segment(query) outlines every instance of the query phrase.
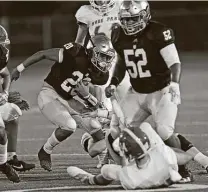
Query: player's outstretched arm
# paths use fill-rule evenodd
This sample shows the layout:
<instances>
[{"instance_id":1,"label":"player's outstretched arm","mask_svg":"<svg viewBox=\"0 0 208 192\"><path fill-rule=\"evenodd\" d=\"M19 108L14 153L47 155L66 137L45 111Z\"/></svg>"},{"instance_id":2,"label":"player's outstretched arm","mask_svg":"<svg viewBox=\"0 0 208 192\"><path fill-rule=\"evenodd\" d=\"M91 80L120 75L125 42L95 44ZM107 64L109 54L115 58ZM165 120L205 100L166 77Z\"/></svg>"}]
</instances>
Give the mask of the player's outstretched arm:
<instances>
[{"instance_id":1,"label":"player's outstretched arm","mask_svg":"<svg viewBox=\"0 0 208 192\"><path fill-rule=\"evenodd\" d=\"M79 25L76 38L75 41L77 43L83 46L85 41L85 39L88 33L88 29L89 30L87 25L83 23L79 23Z\"/></svg>"},{"instance_id":2,"label":"player's outstretched arm","mask_svg":"<svg viewBox=\"0 0 208 192\"><path fill-rule=\"evenodd\" d=\"M3 79L3 86L2 84L3 92L6 93L8 95L10 87L11 82L11 78L10 73L7 67L3 68L0 72L0 75Z\"/></svg>"},{"instance_id":3,"label":"player's outstretched arm","mask_svg":"<svg viewBox=\"0 0 208 192\"><path fill-rule=\"evenodd\" d=\"M19 65L12 71L12 75L11 79L13 80L17 80L20 76L21 73L28 67L44 59L45 59L58 62L61 63L63 59L63 49L61 48L54 48L52 49L44 50L37 52L28 58Z\"/></svg>"},{"instance_id":4,"label":"player's outstretched arm","mask_svg":"<svg viewBox=\"0 0 208 192\"><path fill-rule=\"evenodd\" d=\"M10 72L9 71L7 67L3 68L0 72L0 75L3 79L2 89L3 89L1 93L0 94L0 105L1 105L8 101L9 91L10 86L11 82Z\"/></svg>"}]
</instances>

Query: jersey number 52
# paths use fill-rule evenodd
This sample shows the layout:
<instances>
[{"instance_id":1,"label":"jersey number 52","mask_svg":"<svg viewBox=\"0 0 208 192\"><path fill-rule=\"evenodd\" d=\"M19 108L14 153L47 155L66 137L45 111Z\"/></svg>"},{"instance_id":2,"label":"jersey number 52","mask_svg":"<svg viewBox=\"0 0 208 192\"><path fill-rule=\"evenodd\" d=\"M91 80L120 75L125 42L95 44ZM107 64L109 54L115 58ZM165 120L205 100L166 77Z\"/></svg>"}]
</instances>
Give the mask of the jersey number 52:
<instances>
[{"instance_id":1,"label":"jersey number 52","mask_svg":"<svg viewBox=\"0 0 208 192\"><path fill-rule=\"evenodd\" d=\"M147 65L147 60L146 51L145 53L144 49L136 49L135 51L132 49L128 49L124 50L124 56L126 65L128 69L127 69L129 74L131 78L140 78L151 77L151 74L149 70L143 70L142 67ZM134 60L136 60L135 57L137 58L140 57L141 55L141 60L139 60L135 63L132 59L129 58L134 58Z\"/></svg>"}]
</instances>

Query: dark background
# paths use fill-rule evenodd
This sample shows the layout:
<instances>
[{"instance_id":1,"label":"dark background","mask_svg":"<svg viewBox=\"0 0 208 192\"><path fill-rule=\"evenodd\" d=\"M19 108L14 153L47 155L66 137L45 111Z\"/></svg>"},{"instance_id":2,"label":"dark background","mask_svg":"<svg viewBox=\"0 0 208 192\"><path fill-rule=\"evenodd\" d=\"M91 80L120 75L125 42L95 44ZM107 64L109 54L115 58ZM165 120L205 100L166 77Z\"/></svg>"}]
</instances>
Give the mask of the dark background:
<instances>
[{"instance_id":1,"label":"dark background","mask_svg":"<svg viewBox=\"0 0 208 192\"><path fill-rule=\"evenodd\" d=\"M84 4L88 4L88 1L45 1L40 2L36 1L33 2L25 1L12 2L0 1L0 9L1 23L8 30L11 41L11 56L24 56L29 55L39 50L54 47L59 47L63 44L74 40L76 35L77 27L76 21L74 16L79 7ZM208 49L208 2L204 1L149 1L153 19L164 23L170 27L175 31L176 39L176 43L179 50L184 51L204 51Z\"/></svg>"}]
</instances>

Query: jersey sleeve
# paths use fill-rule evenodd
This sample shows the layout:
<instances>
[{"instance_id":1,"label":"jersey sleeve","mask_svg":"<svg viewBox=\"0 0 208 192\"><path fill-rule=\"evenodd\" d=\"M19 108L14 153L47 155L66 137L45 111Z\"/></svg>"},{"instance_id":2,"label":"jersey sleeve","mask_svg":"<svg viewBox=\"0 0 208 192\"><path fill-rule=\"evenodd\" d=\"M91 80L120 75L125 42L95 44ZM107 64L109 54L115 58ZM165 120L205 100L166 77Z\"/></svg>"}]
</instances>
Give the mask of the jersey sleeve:
<instances>
[{"instance_id":1,"label":"jersey sleeve","mask_svg":"<svg viewBox=\"0 0 208 192\"><path fill-rule=\"evenodd\" d=\"M88 7L88 5L84 5L80 7L76 13L75 16L78 24L81 23L83 23L87 25L88 27L89 23L90 18L89 20L90 14L89 16L90 11Z\"/></svg>"},{"instance_id":2,"label":"jersey sleeve","mask_svg":"<svg viewBox=\"0 0 208 192\"><path fill-rule=\"evenodd\" d=\"M167 27L163 27L161 28L157 31L156 38L157 43L160 50L169 45L175 42L175 37L174 33L172 29Z\"/></svg>"}]
</instances>

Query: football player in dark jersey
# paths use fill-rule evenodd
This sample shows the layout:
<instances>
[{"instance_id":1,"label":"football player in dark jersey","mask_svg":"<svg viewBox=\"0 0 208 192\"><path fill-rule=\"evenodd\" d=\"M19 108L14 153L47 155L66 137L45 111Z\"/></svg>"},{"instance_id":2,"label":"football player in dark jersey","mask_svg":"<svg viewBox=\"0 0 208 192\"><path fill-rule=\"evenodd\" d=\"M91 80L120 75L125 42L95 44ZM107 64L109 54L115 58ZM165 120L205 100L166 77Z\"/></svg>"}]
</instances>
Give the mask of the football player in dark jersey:
<instances>
[{"instance_id":1,"label":"football player in dark jersey","mask_svg":"<svg viewBox=\"0 0 208 192\"><path fill-rule=\"evenodd\" d=\"M4 27L0 26L0 75L2 82L0 94L0 171L6 175L8 179L14 182L19 182L20 180L18 175L15 170L22 171L28 170L33 168L36 166L33 164L28 164L22 161L19 161L16 154L17 141L18 125L18 118L22 113L19 107L13 103L8 102L9 91L11 80L9 71L7 67L8 60L9 56L9 50L7 47L10 43L7 32Z\"/></svg>"},{"instance_id":2,"label":"football player in dark jersey","mask_svg":"<svg viewBox=\"0 0 208 192\"><path fill-rule=\"evenodd\" d=\"M131 1L123 1L119 11L119 17L121 24L121 30L117 40L113 45L120 58L120 61L116 67L110 86L106 88L106 92L107 96L110 96L112 85L117 86L122 80L126 70L129 72L131 86L123 102L127 106L124 110L128 118L129 123L137 125L141 123L151 114L157 125L157 131L166 144L172 147L180 148L180 140L174 135L175 123L178 109L177 105L181 102L179 85L181 73L181 64L175 44L175 37L172 29L160 23L151 20L151 17L149 5L147 1L129 0ZM182 172L186 173L188 180L190 180L189 174L185 170Z\"/></svg>"},{"instance_id":3,"label":"football player in dark jersey","mask_svg":"<svg viewBox=\"0 0 208 192\"><path fill-rule=\"evenodd\" d=\"M40 150L38 155L42 168L51 171L51 154L54 147L67 138L76 130L77 126L84 128L87 132L91 134L94 140L93 144L89 150L89 154L93 157L97 155L106 148L103 131L100 122L93 118L84 116L83 113L95 110L97 110L99 115L97 116L108 117L108 111L102 107L101 103L97 98L100 96L95 94L98 92L94 85L102 85L106 83L108 79L112 61L115 57L115 52L110 41L106 36L101 34L93 37L91 40L92 47L87 50L83 47L75 43L69 43L63 46L63 48L57 48L40 51L36 53L27 59L12 72L12 79L17 79L22 71L29 66L44 59L55 61L55 63L52 67L50 72L44 81L43 87L38 96L38 104L41 111L50 121L58 127L52 134ZM101 151L97 151L97 145L103 146L98 148Z\"/></svg>"}]
</instances>

